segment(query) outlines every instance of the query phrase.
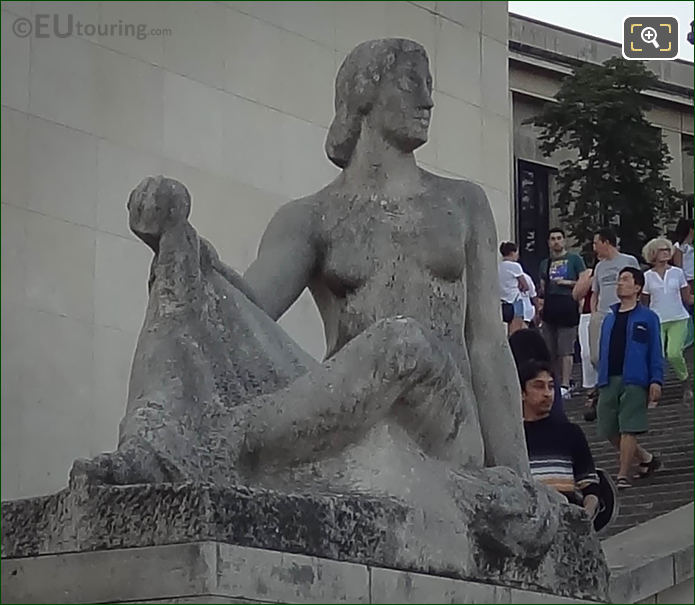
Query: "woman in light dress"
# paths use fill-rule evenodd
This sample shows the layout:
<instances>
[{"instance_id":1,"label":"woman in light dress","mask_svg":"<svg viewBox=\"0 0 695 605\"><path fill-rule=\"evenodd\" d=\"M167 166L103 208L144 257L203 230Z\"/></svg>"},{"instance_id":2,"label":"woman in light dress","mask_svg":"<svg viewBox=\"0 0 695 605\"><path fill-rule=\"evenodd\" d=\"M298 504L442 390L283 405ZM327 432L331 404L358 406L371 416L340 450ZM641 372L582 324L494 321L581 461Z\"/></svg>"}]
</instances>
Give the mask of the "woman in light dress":
<instances>
[{"instance_id":1,"label":"woman in light dress","mask_svg":"<svg viewBox=\"0 0 695 605\"><path fill-rule=\"evenodd\" d=\"M683 352L688 330L689 314L685 305L692 305L693 297L684 272L680 267L670 265L674 248L671 242L665 238L656 238L649 241L643 248L643 257L653 267L645 275L645 285L643 291L643 302L658 315L661 323L661 337L666 357L683 386L683 402L691 404L693 399L692 383L688 379L688 370Z\"/></svg>"}]
</instances>

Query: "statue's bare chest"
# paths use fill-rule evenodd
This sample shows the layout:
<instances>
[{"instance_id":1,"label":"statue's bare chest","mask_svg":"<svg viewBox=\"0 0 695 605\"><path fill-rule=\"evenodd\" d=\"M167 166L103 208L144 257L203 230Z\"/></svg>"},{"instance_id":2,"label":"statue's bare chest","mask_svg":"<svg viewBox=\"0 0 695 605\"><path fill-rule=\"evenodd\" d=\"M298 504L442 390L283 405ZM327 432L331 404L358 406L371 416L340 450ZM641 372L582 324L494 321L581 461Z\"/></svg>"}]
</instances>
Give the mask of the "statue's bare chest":
<instances>
[{"instance_id":1,"label":"statue's bare chest","mask_svg":"<svg viewBox=\"0 0 695 605\"><path fill-rule=\"evenodd\" d=\"M436 280L455 281L461 278L464 264L464 226L460 210L451 201L431 199L424 195L403 200L391 200L378 198L334 200L321 214L321 231L322 253L321 272L331 289L338 293L357 289L375 275L386 273L400 279L393 287L404 285L408 275L428 274Z\"/></svg>"}]
</instances>

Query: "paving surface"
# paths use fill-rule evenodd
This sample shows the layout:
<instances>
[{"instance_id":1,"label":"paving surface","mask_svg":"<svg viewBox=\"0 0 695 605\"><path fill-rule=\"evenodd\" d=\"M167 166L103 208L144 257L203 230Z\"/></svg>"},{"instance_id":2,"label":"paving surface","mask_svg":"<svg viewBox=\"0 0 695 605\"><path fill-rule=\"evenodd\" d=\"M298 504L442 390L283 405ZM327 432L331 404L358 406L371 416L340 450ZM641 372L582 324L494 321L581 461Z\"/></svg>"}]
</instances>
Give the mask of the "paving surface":
<instances>
[{"instance_id":1,"label":"paving surface","mask_svg":"<svg viewBox=\"0 0 695 605\"><path fill-rule=\"evenodd\" d=\"M694 426L693 408L684 406L681 400L681 388L672 370L668 367L661 403L654 409L649 411L649 432L640 438L640 443L661 458L662 468L649 478L633 482L633 487L621 491L619 515L612 525L606 530L602 537L610 536L675 509L694 500L693 493L693 448ZM581 393L564 404L568 417L583 428L591 447L596 466L605 468L614 479L618 469L618 454L610 444L598 438L596 434L596 422L587 422L583 419L585 395ZM693 349L689 348L686 357L692 374L693 365ZM574 377L580 384L581 378L580 365L575 367Z\"/></svg>"}]
</instances>

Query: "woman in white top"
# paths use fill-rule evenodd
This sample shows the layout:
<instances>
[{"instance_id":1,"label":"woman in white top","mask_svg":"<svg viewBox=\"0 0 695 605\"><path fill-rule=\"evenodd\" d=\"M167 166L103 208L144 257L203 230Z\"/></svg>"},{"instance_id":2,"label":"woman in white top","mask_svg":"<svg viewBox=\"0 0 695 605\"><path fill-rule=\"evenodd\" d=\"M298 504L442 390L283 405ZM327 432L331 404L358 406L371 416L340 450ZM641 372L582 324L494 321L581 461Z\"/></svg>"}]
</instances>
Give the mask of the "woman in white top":
<instances>
[{"instance_id":1,"label":"woman in white top","mask_svg":"<svg viewBox=\"0 0 695 605\"><path fill-rule=\"evenodd\" d=\"M678 223L675 231L674 254L672 261L674 265L682 268L689 285L691 294L695 290L693 288L695 269L695 248L693 247L694 231L692 219L681 218ZM693 305L686 306L691 316L688 326L688 334L685 345L686 348L693 344L694 335L693 322Z\"/></svg>"},{"instance_id":2,"label":"woman in white top","mask_svg":"<svg viewBox=\"0 0 695 605\"><path fill-rule=\"evenodd\" d=\"M523 276L524 272L518 261L519 256L517 244L510 242L503 242L500 246L500 252L503 259L499 265L498 272L500 295L504 320L508 325L508 336L524 327L523 312L523 303L520 293L528 291L528 286Z\"/></svg>"},{"instance_id":3,"label":"woman in white top","mask_svg":"<svg viewBox=\"0 0 695 605\"><path fill-rule=\"evenodd\" d=\"M587 407L594 408L598 397L596 386L598 381L598 372L595 366L591 363L589 327L591 319L590 304L586 299L591 296L591 288L593 277L593 267L580 275L573 289L572 296L580 305L582 309L578 331L578 337L580 346L582 373L582 387L588 390L587 399ZM595 419L595 415L585 413L585 420Z\"/></svg>"},{"instance_id":4,"label":"woman in white top","mask_svg":"<svg viewBox=\"0 0 695 605\"><path fill-rule=\"evenodd\" d=\"M692 304L692 296L682 268L668 265L673 253L673 247L670 241L664 238L654 238L643 247L643 258L654 267L645 273L645 284L643 290L645 302L659 317L661 324L661 336L665 351L665 355L684 387L684 400L692 401L693 394L692 387L688 385L688 370L683 354L683 348L687 335L689 315L684 304Z\"/></svg>"},{"instance_id":5,"label":"woman in white top","mask_svg":"<svg viewBox=\"0 0 695 605\"><path fill-rule=\"evenodd\" d=\"M675 249L673 259L673 264L682 268L692 292L695 269L695 249L693 246L694 232L693 221L683 218L679 220L675 233L675 241L674 245Z\"/></svg>"}]
</instances>

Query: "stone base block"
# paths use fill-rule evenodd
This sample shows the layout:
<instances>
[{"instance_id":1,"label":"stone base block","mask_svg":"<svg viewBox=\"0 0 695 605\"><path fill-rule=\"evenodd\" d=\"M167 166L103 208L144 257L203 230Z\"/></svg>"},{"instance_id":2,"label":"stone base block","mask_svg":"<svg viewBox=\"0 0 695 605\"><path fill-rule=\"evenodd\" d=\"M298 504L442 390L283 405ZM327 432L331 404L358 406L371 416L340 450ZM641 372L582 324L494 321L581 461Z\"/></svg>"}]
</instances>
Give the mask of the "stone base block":
<instances>
[{"instance_id":1,"label":"stone base block","mask_svg":"<svg viewBox=\"0 0 695 605\"><path fill-rule=\"evenodd\" d=\"M556 603L590 603L537 592L331 560L322 558L211 542L193 543L40 556L5 560L2 566L2 602L11 603L278 603Z\"/></svg>"},{"instance_id":2,"label":"stone base block","mask_svg":"<svg viewBox=\"0 0 695 605\"><path fill-rule=\"evenodd\" d=\"M271 601L349 601L426 599L451 600L444 595L475 595L483 589L482 602L504 602L519 590L600 601L607 596L607 570L597 538L583 524L589 524L566 505L559 509L559 529L548 551L538 556L528 552L506 554L493 545L468 539L468 525L428 519L427 515L391 498L370 498L359 495L293 494L243 487L231 489L195 484L151 484L123 486L90 486L42 497L2 503L3 590L12 590L16 598L42 600L47 595L63 595L64 602L177 598L205 595ZM256 578L253 592L248 587L249 578ZM44 581L51 590L41 592Z\"/></svg>"}]
</instances>

